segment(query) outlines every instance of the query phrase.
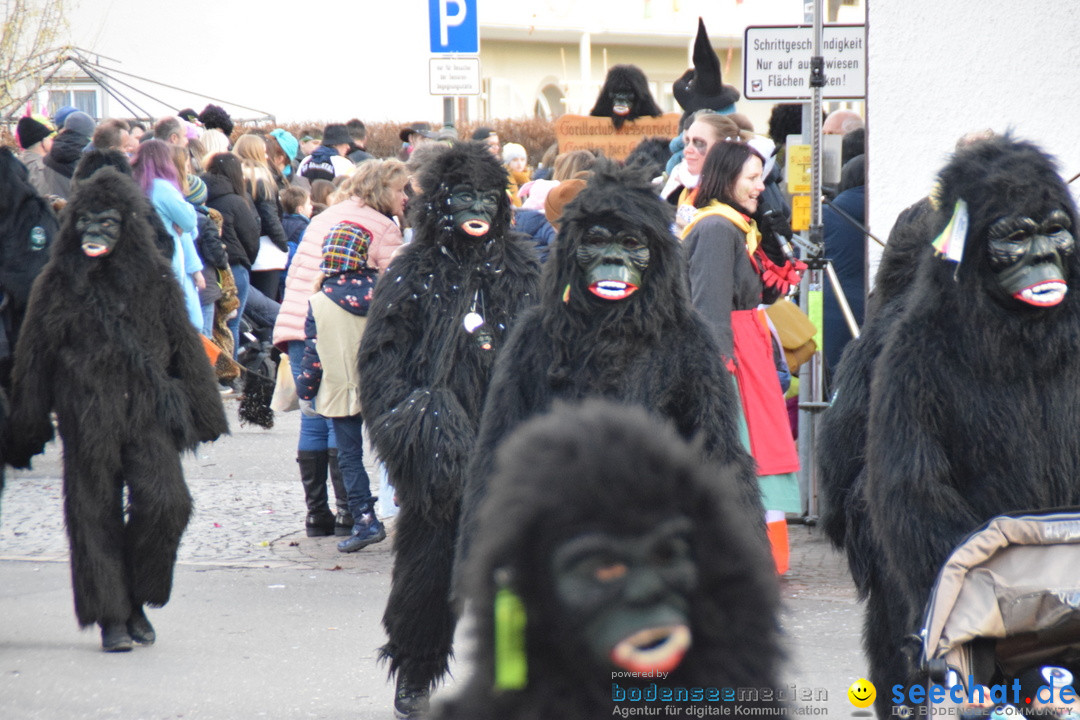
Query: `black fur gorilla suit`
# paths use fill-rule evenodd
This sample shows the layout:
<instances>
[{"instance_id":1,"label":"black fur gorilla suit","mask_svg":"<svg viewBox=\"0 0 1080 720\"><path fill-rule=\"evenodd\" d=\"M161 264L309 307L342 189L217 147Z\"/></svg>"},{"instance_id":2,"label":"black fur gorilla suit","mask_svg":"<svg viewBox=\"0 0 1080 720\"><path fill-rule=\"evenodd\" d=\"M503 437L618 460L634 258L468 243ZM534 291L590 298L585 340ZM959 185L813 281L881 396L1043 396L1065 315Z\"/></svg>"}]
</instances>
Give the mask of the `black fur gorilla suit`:
<instances>
[{"instance_id":1,"label":"black fur gorilla suit","mask_svg":"<svg viewBox=\"0 0 1080 720\"><path fill-rule=\"evenodd\" d=\"M775 573L756 518L744 511L733 472L701 463L700 452L665 421L641 409L592 398L579 406L557 403L553 411L524 423L500 447L491 489L478 518L478 535L463 576L476 626L476 654L473 677L437 717L467 720L576 720L610 718L616 708L724 706L716 697L665 701L661 693L678 688L756 688L759 700L739 702L743 708L766 707L779 711L775 692L780 654L777 619L779 603ZM517 642L510 642L499 595L509 589L523 601L525 620ZM657 679L613 678L632 667L634 672L661 671L670 675ZM647 692L651 683L657 685L657 700L633 703L631 687ZM524 665L515 665L505 648L523 645Z\"/></svg>"},{"instance_id":2,"label":"black fur gorilla suit","mask_svg":"<svg viewBox=\"0 0 1080 720\"><path fill-rule=\"evenodd\" d=\"M179 454L228 431L224 410L206 354L184 310L181 292L169 265L153 244L153 231L145 219L148 202L131 179L107 167L81 182L64 211L60 233L50 260L36 280L16 350L7 461L17 467L28 467L31 459L53 435L50 412L55 411L63 444L65 516L69 538L76 613L80 625L101 624L105 649L128 649L132 640L111 635L120 646L110 646L109 628L123 635L125 626L144 619L142 605L161 606L169 600L177 548L191 512L191 500L182 472ZM137 641L152 642L154 633L147 623L131 636ZM127 488L127 521L123 499Z\"/></svg>"},{"instance_id":3,"label":"black fur gorilla suit","mask_svg":"<svg viewBox=\"0 0 1080 720\"><path fill-rule=\"evenodd\" d=\"M722 361L711 332L690 304L685 257L677 239L670 232L672 208L659 199L638 168L596 168L585 189L564 209L558 241L543 273L540 304L528 310L517 323L497 362L466 487L459 561L468 553L472 519L483 498L497 446L515 427L532 416L549 410L555 400L601 396L642 407L672 421L683 438L697 438L709 460L734 466L733 477L752 517L764 517L753 462L738 439L736 388ZM592 291L594 271L614 277L624 274L643 248L647 259L636 290L622 298L603 297ZM586 256L593 270L583 266Z\"/></svg>"},{"instance_id":4,"label":"black fur gorilla suit","mask_svg":"<svg viewBox=\"0 0 1080 720\"><path fill-rule=\"evenodd\" d=\"M468 142L442 151L425 163L420 178L422 193L410 207L415 237L392 262L376 287L359 355L361 398L370 437L396 488L401 509L397 522L392 588L383 620L389 639L380 654L390 660L390 673L398 673L398 689L417 699L446 672L455 623L448 596L462 488L496 354L515 315L535 300L539 269L531 242L511 233L506 171L481 145Z\"/></svg>"},{"instance_id":5,"label":"black fur gorilla suit","mask_svg":"<svg viewBox=\"0 0 1080 720\"><path fill-rule=\"evenodd\" d=\"M1080 502L1080 434L1075 433L1080 394L1080 265L1073 238L1078 214L1053 162L1034 145L1002 136L959 151L940 174L931 217L917 207L901 229L902 244L884 270L897 295L880 298L862 337L845 352L836 381L837 397L823 419L819 449L826 529L833 541L846 547L855 580L868 603L864 640L870 663L870 680L878 687L878 715L889 716L892 685L913 682L904 637L918 630L923 608L940 566L957 543L991 517L1006 511L1074 505ZM928 246L954 215L958 200L966 201L969 224L966 246L959 266L933 254ZM903 261L918 262L913 281L902 289Z\"/></svg>"}]
</instances>

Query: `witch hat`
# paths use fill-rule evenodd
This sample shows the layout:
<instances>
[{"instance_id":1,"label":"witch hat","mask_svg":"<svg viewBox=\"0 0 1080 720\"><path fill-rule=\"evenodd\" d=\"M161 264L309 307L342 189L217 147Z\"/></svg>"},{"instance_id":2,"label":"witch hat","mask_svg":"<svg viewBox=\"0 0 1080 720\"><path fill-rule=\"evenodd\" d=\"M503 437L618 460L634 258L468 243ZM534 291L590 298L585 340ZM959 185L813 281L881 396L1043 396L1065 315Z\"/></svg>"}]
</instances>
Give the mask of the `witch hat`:
<instances>
[{"instance_id":1,"label":"witch hat","mask_svg":"<svg viewBox=\"0 0 1080 720\"><path fill-rule=\"evenodd\" d=\"M703 20L699 17L698 29L693 52L694 67L686 71L673 85L673 93L676 100L685 112L685 116L702 109L710 109L720 112L734 112L733 104L742 96L734 86L723 84L719 58L709 40Z\"/></svg>"}]
</instances>

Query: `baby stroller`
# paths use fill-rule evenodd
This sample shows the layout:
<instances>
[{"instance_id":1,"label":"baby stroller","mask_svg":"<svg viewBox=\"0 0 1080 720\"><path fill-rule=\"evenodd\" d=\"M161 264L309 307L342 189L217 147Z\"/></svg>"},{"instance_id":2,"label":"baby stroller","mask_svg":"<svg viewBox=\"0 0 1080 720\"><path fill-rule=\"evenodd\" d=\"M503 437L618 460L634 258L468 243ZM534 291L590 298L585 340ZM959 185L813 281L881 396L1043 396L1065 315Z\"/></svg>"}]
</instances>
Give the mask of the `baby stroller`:
<instances>
[{"instance_id":1,"label":"baby stroller","mask_svg":"<svg viewBox=\"0 0 1080 720\"><path fill-rule=\"evenodd\" d=\"M1080 677L1080 508L999 515L966 539L953 552L939 574L927 606L921 633L922 666L938 698L927 702L926 714L995 718L1034 714L1080 720L1080 702L1075 702L1073 673Z\"/></svg>"}]
</instances>

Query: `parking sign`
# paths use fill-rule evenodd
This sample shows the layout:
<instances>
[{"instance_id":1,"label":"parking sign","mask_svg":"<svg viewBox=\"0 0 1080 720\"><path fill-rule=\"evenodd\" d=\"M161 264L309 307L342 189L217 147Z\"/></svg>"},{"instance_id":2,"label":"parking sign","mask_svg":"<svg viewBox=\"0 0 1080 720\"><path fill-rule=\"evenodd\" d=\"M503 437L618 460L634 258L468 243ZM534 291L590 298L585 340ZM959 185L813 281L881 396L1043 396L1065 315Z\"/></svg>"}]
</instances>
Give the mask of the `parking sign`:
<instances>
[{"instance_id":1,"label":"parking sign","mask_svg":"<svg viewBox=\"0 0 1080 720\"><path fill-rule=\"evenodd\" d=\"M477 54L478 48L477 0L429 0L430 38L431 52L437 54Z\"/></svg>"}]
</instances>

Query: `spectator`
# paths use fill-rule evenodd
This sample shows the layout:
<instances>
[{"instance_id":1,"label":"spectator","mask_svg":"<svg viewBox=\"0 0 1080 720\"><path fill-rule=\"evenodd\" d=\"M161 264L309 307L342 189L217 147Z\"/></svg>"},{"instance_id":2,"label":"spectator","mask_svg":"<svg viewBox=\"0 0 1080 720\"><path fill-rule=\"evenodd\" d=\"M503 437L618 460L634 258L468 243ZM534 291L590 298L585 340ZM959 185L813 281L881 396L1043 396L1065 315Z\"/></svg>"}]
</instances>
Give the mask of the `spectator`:
<instances>
[{"instance_id":1,"label":"spectator","mask_svg":"<svg viewBox=\"0 0 1080 720\"><path fill-rule=\"evenodd\" d=\"M168 116L159 120L154 127L153 136L157 139L173 145L186 146L188 141L186 123L178 117L174 116Z\"/></svg>"},{"instance_id":2,"label":"spectator","mask_svg":"<svg viewBox=\"0 0 1080 720\"><path fill-rule=\"evenodd\" d=\"M865 155L859 155L843 166L838 195L822 208L825 255L832 263L841 287L857 323L861 325L864 318L866 259L866 234L861 226L865 223ZM826 367L831 371L836 368L846 344L853 338L838 303L835 290L831 283L825 283L822 328Z\"/></svg>"},{"instance_id":3,"label":"spectator","mask_svg":"<svg viewBox=\"0 0 1080 720\"><path fill-rule=\"evenodd\" d=\"M288 256L287 238L281 224L281 208L278 198L279 188L275 181L267 157L266 142L260 135L246 134L238 138L234 147L235 154L240 158L243 167L246 191L253 201L260 220L260 249L251 266L251 286L273 301L278 301L277 291Z\"/></svg>"},{"instance_id":4,"label":"spectator","mask_svg":"<svg viewBox=\"0 0 1080 720\"><path fill-rule=\"evenodd\" d=\"M235 283L239 305L235 315L228 319L227 324L233 339L232 355L235 359L239 344L239 323L246 304L250 289L250 269L252 260L257 256L259 245L259 217L252 201L245 190L243 171L240 159L232 152L223 152L211 157L201 178L206 183L208 194L207 205L219 211L223 217L222 238L226 248L229 266Z\"/></svg>"},{"instance_id":5,"label":"spectator","mask_svg":"<svg viewBox=\"0 0 1080 720\"><path fill-rule=\"evenodd\" d=\"M322 142L311 154L303 159L298 168L298 173L310 181L321 179L333 181L336 177L350 175L355 166L344 156L351 144L351 139L345 124L329 124L324 128Z\"/></svg>"},{"instance_id":6,"label":"spectator","mask_svg":"<svg viewBox=\"0 0 1080 720\"><path fill-rule=\"evenodd\" d=\"M374 237L365 226L350 222L341 222L332 227L323 242L321 268L323 275L318 291L311 296L305 326L306 340L301 370L296 379L298 396L304 415L330 417L338 444L338 461L348 500L348 508L353 521L350 537L337 544L339 552L354 552L385 539L387 533L375 513L375 500L370 489L370 480L363 461L364 436L359 395L359 378L355 357L365 326L370 301L378 273L367 264L367 250ZM404 206L404 193L394 200L400 207L387 209L399 215ZM326 490L323 484L320 498L325 496Z\"/></svg>"},{"instance_id":7,"label":"spectator","mask_svg":"<svg viewBox=\"0 0 1080 720\"><path fill-rule=\"evenodd\" d=\"M44 197L50 194L50 187L44 161L52 146L55 132L49 120L42 116L37 115L21 117L17 125L16 138L23 151L18 158L28 170L28 180L35 190Z\"/></svg>"},{"instance_id":8,"label":"spectator","mask_svg":"<svg viewBox=\"0 0 1080 720\"><path fill-rule=\"evenodd\" d=\"M687 252L692 303L712 328L721 354L736 379L749 438L749 448L757 464L765 511L797 513L802 509L795 476L799 463L777 370L782 359L759 305L764 287L754 259L759 237L753 217L765 188L762 175L765 162L760 153L747 143L736 141L718 141L709 150L702 167L694 203L697 210L681 234ZM776 556L786 556L786 535L775 539L783 546L774 548ZM698 133L687 131L687 152L694 148Z\"/></svg>"},{"instance_id":9,"label":"spectator","mask_svg":"<svg viewBox=\"0 0 1080 720\"><path fill-rule=\"evenodd\" d=\"M430 123L425 122L416 122L401 129L399 133L399 138L403 144L401 151L399 153L399 159L403 160L407 160L414 150L427 142L436 138L436 134L432 131Z\"/></svg>"},{"instance_id":10,"label":"spectator","mask_svg":"<svg viewBox=\"0 0 1080 720\"><path fill-rule=\"evenodd\" d=\"M837 109L827 115L822 125L822 134L828 134L845 135L850 132L864 127L864 122L861 116L857 112L847 109Z\"/></svg>"},{"instance_id":11,"label":"spectator","mask_svg":"<svg viewBox=\"0 0 1080 720\"><path fill-rule=\"evenodd\" d=\"M219 106L208 103L198 117L205 130L217 129L227 138L231 138L234 128L234 124L229 115L224 109Z\"/></svg>"},{"instance_id":12,"label":"spectator","mask_svg":"<svg viewBox=\"0 0 1080 720\"><path fill-rule=\"evenodd\" d=\"M699 179L706 156L712 147L726 138L737 139L741 138L742 134L736 122L728 115L720 115L704 109L692 115L691 121L684 134L684 144L683 159L672 171L660 195L676 206L675 226L680 229L686 226L696 212L695 200Z\"/></svg>"},{"instance_id":13,"label":"spectator","mask_svg":"<svg viewBox=\"0 0 1080 720\"><path fill-rule=\"evenodd\" d=\"M527 153L522 145L515 143L508 143L503 146L502 155L503 164L508 173L508 184L507 191L514 207L520 207L521 201L518 195L518 188L530 180Z\"/></svg>"},{"instance_id":14,"label":"spectator","mask_svg":"<svg viewBox=\"0 0 1080 720\"><path fill-rule=\"evenodd\" d=\"M530 235L537 246L538 255L542 263L547 260L551 246L557 235L556 231L544 214L545 202L551 190L560 184L554 180L533 180L522 186L519 192L522 202L521 207L513 211L514 230Z\"/></svg>"},{"instance_id":15,"label":"spectator","mask_svg":"<svg viewBox=\"0 0 1080 720\"><path fill-rule=\"evenodd\" d=\"M296 138L289 132L281 128L277 128L271 131L270 136L266 139L267 147L267 153L271 170L275 172L275 181L277 182L279 191L283 189L287 183L296 177L297 155L299 144Z\"/></svg>"},{"instance_id":16,"label":"spectator","mask_svg":"<svg viewBox=\"0 0 1080 720\"><path fill-rule=\"evenodd\" d=\"M366 151L366 142L367 132L365 124L360 120L355 118L348 121L345 126L351 139L350 147L346 154L347 159L355 165L374 157Z\"/></svg>"},{"instance_id":17,"label":"spectator","mask_svg":"<svg viewBox=\"0 0 1080 720\"><path fill-rule=\"evenodd\" d=\"M231 146L227 137L219 130L215 129L205 130L200 139L205 151L203 162L204 168L209 158L218 153L229 152Z\"/></svg>"},{"instance_id":18,"label":"spectator","mask_svg":"<svg viewBox=\"0 0 1080 720\"><path fill-rule=\"evenodd\" d=\"M472 141L480 142L484 144L492 155L498 159L501 154L501 146L500 139L496 131L489 127L483 126L476 129L471 136Z\"/></svg>"},{"instance_id":19,"label":"spectator","mask_svg":"<svg viewBox=\"0 0 1080 720\"><path fill-rule=\"evenodd\" d=\"M396 160L373 160L363 163L342 188L345 198L311 219L293 256L286 279L286 289L273 333L273 344L287 352L294 377L299 374L304 353L307 306L317 280L321 277L322 245L331 228L341 222L352 222L367 228L374 239L367 252L367 266L383 271L401 242L399 226L385 214L386 210L398 211L394 199L400 194L403 202L408 173L404 164ZM332 424L325 419L304 416L301 421L297 460L300 469L308 510L305 524L308 535L351 534L353 523L343 482L338 471L338 447ZM334 485L338 511L336 519L329 511L325 484L328 470Z\"/></svg>"},{"instance_id":20,"label":"spectator","mask_svg":"<svg viewBox=\"0 0 1080 720\"><path fill-rule=\"evenodd\" d=\"M174 251L171 259L172 269L183 291L188 316L194 327L201 332L203 325L203 316L198 297L198 290L205 287L205 281L202 274L203 264L194 245L194 234L197 228L197 215L193 206L185 200L183 193L186 181L186 173L178 172L172 150L167 143L157 140L152 140L140 145L132 166L132 176L148 198L174 241Z\"/></svg>"},{"instance_id":21,"label":"spectator","mask_svg":"<svg viewBox=\"0 0 1080 720\"><path fill-rule=\"evenodd\" d=\"M282 226L285 231L289 248L286 266L280 280L279 290L277 294L278 298L283 298L285 289L285 278L290 264L305 230L309 224L313 209L309 192L302 187L291 185L280 191L279 197L283 209Z\"/></svg>"},{"instance_id":22,"label":"spectator","mask_svg":"<svg viewBox=\"0 0 1080 720\"><path fill-rule=\"evenodd\" d=\"M91 143L92 149L107 150L116 150L125 151L131 147L129 139L129 127L127 122L121 119L106 119L99 124L93 133Z\"/></svg>"},{"instance_id":23,"label":"spectator","mask_svg":"<svg viewBox=\"0 0 1080 720\"><path fill-rule=\"evenodd\" d=\"M45 157L43 162L46 167L47 186L49 190L47 194L66 199L70 192L70 184L74 169L82 154L89 144L96 125L95 121L87 113L76 111L65 115L63 130L57 135L49 152Z\"/></svg>"}]
</instances>

